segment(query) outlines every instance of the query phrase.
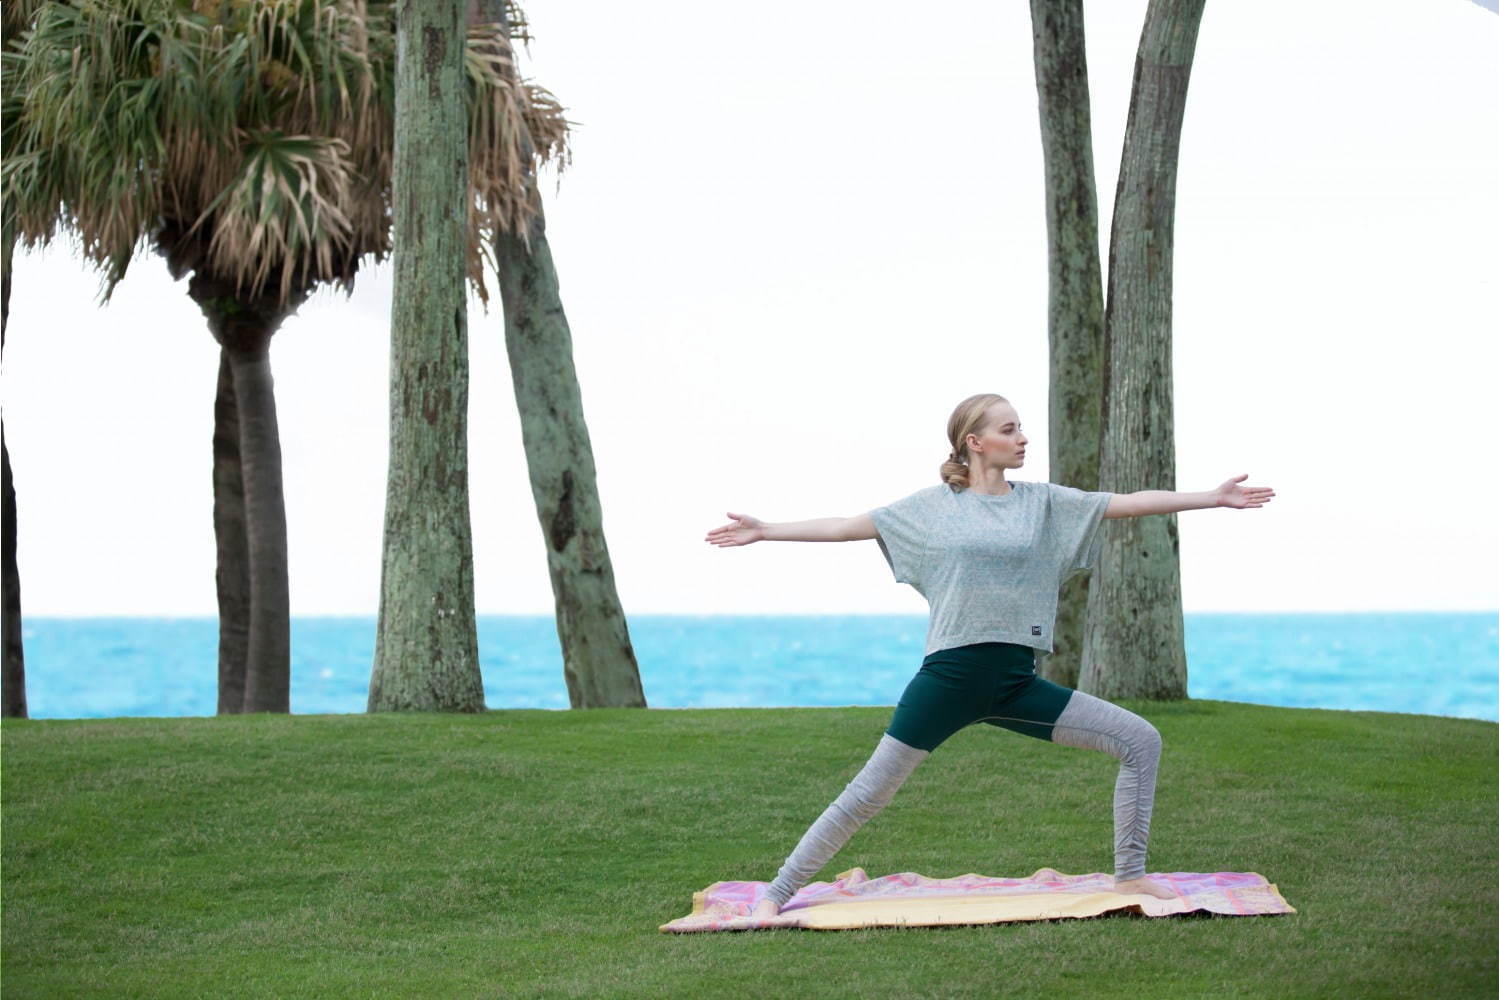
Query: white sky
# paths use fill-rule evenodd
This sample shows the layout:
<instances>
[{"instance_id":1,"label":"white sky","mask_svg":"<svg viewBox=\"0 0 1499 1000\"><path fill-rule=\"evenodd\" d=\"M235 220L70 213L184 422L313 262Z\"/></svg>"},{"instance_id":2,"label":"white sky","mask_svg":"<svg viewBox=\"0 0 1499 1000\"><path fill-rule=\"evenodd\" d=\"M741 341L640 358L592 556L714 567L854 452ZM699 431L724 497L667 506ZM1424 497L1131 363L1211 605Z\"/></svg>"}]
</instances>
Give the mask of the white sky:
<instances>
[{"instance_id":1,"label":"white sky","mask_svg":"<svg viewBox=\"0 0 1499 1000\"><path fill-rule=\"evenodd\" d=\"M998 391L1016 404L1033 442L1021 479L1047 480L1046 271L1041 161L1027 4L810 2L757 10L694 1L533 3L529 74L558 94L576 122L575 163L547 204L618 585L627 613L922 613L925 601L892 578L875 545L766 544L720 551L702 539L733 510L777 521L860 513L936 482L951 407L973 392ZM1494 379L1498 370L1499 16L1468 0L1209 3L1189 91L1178 187L1175 337L1177 488L1204 491L1241 472L1279 494L1266 509L1179 514L1186 611L1498 609ZM156 258L141 258L106 309L96 306L98 279L61 245L16 259L5 365L5 428L18 487L23 608L28 615L215 614L210 442L218 350L194 304ZM376 613L386 470L390 265L366 271L352 300L323 292L283 326L272 347L284 457L294 615ZM470 469L479 612L551 613L552 600L496 307L471 313ZM1105 241L1144 0L1087 5L1097 181Z\"/></svg>"}]
</instances>

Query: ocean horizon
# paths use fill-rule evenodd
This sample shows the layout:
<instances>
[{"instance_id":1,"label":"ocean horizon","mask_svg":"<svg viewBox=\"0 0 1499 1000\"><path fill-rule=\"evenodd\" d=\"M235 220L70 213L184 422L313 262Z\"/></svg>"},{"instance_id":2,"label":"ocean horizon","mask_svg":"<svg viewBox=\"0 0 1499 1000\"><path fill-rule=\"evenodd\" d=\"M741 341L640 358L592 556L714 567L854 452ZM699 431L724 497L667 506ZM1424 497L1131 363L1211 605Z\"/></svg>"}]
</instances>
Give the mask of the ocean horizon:
<instances>
[{"instance_id":1,"label":"ocean horizon","mask_svg":"<svg viewBox=\"0 0 1499 1000\"><path fill-rule=\"evenodd\" d=\"M1499 612L1187 613L1185 619L1189 697L1291 707L1413 713L1499 721ZM627 620L648 705L659 708L894 705L923 658L926 615L808 615L634 615ZM28 714L34 719L213 716L217 705L217 618L37 618L24 622ZM377 621L372 616L292 618L291 624L291 714L344 714L365 712ZM568 709L559 643L552 616L480 615L477 620L481 667L487 708Z\"/></svg>"}]
</instances>

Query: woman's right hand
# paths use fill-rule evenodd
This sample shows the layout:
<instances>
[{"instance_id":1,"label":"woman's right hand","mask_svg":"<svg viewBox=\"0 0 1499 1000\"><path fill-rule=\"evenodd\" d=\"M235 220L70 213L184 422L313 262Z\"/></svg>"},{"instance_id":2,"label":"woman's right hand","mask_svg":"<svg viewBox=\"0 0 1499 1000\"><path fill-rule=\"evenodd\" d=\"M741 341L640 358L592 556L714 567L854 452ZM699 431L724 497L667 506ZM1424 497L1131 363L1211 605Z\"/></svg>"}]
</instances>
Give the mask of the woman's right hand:
<instances>
[{"instance_id":1,"label":"woman's right hand","mask_svg":"<svg viewBox=\"0 0 1499 1000\"><path fill-rule=\"evenodd\" d=\"M745 545L765 539L765 523L749 514L736 514L729 511L728 516L736 521L711 530L707 535L705 540L720 547Z\"/></svg>"}]
</instances>

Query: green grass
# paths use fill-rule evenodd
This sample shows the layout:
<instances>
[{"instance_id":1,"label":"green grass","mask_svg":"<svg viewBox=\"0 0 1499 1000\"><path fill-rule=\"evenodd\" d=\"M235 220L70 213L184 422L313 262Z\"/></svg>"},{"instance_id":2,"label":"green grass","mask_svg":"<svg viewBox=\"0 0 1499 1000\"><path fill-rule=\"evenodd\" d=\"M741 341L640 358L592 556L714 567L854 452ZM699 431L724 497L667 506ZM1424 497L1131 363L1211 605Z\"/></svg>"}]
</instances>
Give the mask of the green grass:
<instances>
[{"instance_id":1,"label":"green grass","mask_svg":"<svg viewBox=\"0 0 1499 1000\"><path fill-rule=\"evenodd\" d=\"M889 708L681 710L494 711L478 716L405 714L3 722L3 740L3 989L5 997L939 997L1479 997L1499 991L1495 886L1499 884L1499 725L1467 719L1194 702L1124 704L1159 727L1165 740L1148 864L1150 871L1259 871L1300 913L1269 917L1100 918L968 927L666 935L657 926L689 911L692 893L719 879L770 879L801 833L860 768L888 722ZM1027 875L1045 865L1070 873L1111 871L1113 758L974 726L942 746L819 876L859 866L871 873Z\"/></svg>"}]
</instances>

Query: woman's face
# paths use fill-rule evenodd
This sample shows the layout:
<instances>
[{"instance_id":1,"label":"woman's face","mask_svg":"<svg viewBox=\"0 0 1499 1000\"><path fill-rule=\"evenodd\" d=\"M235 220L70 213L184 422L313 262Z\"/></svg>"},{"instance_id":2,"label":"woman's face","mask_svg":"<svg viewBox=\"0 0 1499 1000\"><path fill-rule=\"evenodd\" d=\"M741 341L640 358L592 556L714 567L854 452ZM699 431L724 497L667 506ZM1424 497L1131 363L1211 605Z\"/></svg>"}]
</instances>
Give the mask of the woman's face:
<instances>
[{"instance_id":1,"label":"woman's face","mask_svg":"<svg viewBox=\"0 0 1499 1000\"><path fill-rule=\"evenodd\" d=\"M981 432L969 434L967 440L968 450L974 461L978 461L980 454L990 466L1018 468L1023 464L1028 437L1023 433L1018 415L1010 404L997 404L991 409Z\"/></svg>"}]
</instances>

